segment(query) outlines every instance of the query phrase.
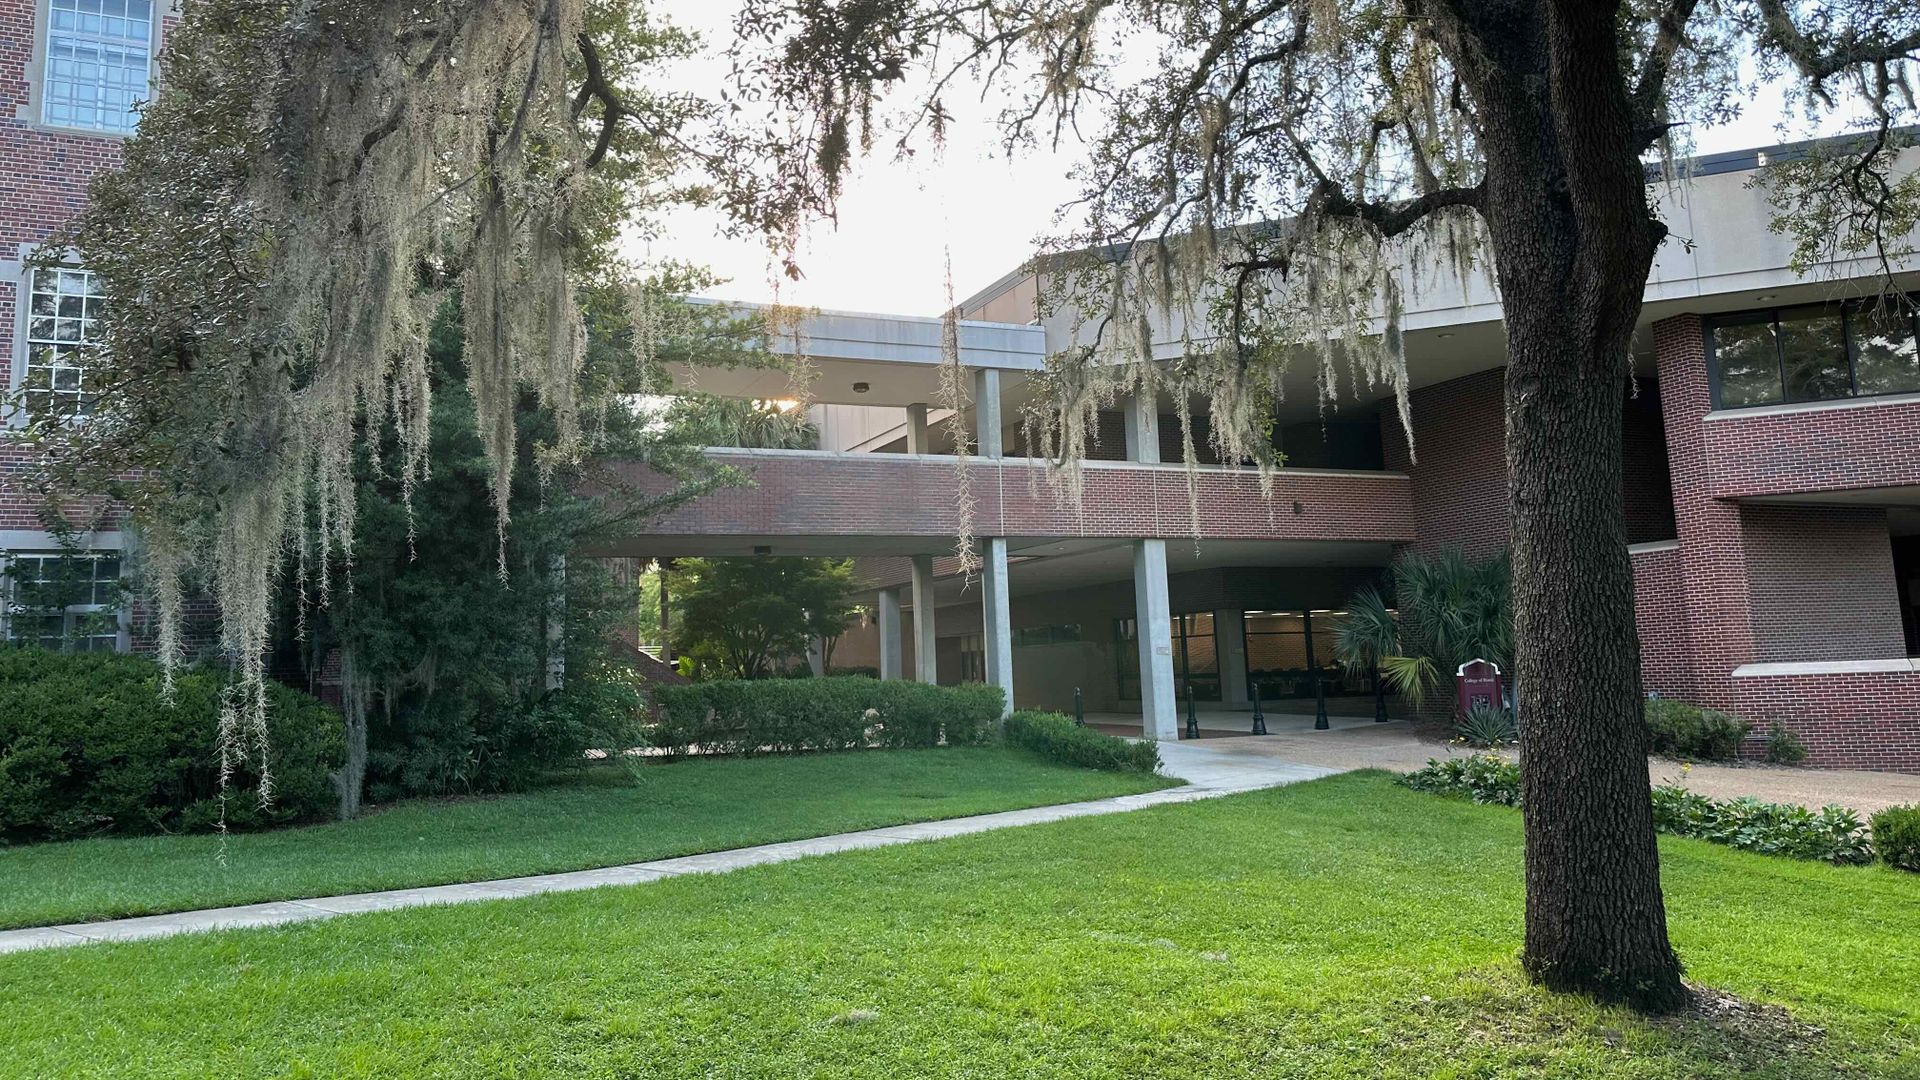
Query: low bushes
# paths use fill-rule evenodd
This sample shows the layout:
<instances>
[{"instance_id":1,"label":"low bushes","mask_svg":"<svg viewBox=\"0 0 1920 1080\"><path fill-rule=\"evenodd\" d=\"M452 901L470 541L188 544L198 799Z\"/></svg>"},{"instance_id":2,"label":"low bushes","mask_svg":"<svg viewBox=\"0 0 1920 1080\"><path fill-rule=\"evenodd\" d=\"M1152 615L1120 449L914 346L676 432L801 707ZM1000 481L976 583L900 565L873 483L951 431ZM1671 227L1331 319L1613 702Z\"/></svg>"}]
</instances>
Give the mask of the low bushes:
<instances>
[{"instance_id":1,"label":"low bushes","mask_svg":"<svg viewBox=\"0 0 1920 1080\"><path fill-rule=\"evenodd\" d=\"M1102 770L1154 772L1161 763L1156 743L1150 740L1134 742L1108 735L1092 728L1078 725L1071 718L1058 713L1024 710L1013 713L1007 720L1005 731L1007 742L1066 764Z\"/></svg>"},{"instance_id":2,"label":"low bushes","mask_svg":"<svg viewBox=\"0 0 1920 1080\"><path fill-rule=\"evenodd\" d=\"M1674 785L1661 785L1653 789L1654 823L1659 831L1702 839L1754 852L1842 864L1858 864L1874 861L1874 848L1857 814L1848 808L1830 805L1816 811L1794 804L1766 803L1750 796L1718 801Z\"/></svg>"},{"instance_id":3,"label":"low bushes","mask_svg":"<svg viewBox=\"0 0 1920 1080\"><path fill-rule=\"evenodd\" d=\"M1489 754L1450 758L1444 761L1430 760L1425 767L1400 778L1401 783L1415 790L1466 798L1478 803L1518 807L1521 802L1521 775L1518 765L1498 755Z\"/></svg>"},{"instance_id":4,"label":"low bushes","mask_svg":"<svg viewBox=\"0 0 1920 1080\"><path fill-rule=\"evenodd\" d=\"M105 653L61 654L35 648L0 648L0 840L11 843L107 834L208 831L220 820L218 762L215 749L221 682L214 674L192 670L177 673L172 703L161 701L159 665L141 657ZM337 713L306 694L270 683L269 762L273 780L273 804L262 810L254 793L257 761L242 762L232 779L226 814L228 828L249 829L326 819L338 804L328 775L343 759L343 724Z\"/></svg>"},{"instance_id":5,"label":"low bushes","mask_svg":"<svg viewBox=\"0 0 1920 1080\"><path fill-rule=\"evenodd\" d=\"M1920 872L1920 804L1886 808L1871 817L1871 831L1874 848L1886 863L1903 870Z\"/></svg>"},{"instance_id":6,"label":"low bushes","mask_svg":"<svg viewBox=\"0 0 1920 1080\"><path fill-rule=\"evenodd\" d=\"M660 716L650 736L653 746L678 754L697 748L708 753L752 754L774 752L846 750L870 746L898 748L986 744L994 739L1005 699L1000 688L978 683L949 687L849 676L801 679L729 680L654 687Z\"/></svg>"},{"instance_id":7,"label":"low bushes","mask_svg":"<svg viewBox=\"0 0 1920 1080\"><path fill-rule=\"evenodd\" d=\"M1718 760L1734 758L1749 728L1748 724L1728 714L1667 698L1651 698L1645 702L1645 717L1651 736L1651 748L1654 753L1675 759Z\"/></svg>"}]
</instances>

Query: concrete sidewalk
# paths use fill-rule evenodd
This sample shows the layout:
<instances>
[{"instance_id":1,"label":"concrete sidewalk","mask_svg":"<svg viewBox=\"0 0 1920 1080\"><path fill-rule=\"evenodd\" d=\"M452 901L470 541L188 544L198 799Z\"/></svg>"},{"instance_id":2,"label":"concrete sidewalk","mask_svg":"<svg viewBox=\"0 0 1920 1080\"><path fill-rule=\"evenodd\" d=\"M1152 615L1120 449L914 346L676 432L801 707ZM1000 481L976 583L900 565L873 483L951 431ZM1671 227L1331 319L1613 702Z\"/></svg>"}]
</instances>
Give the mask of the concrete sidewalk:
<instances>
[{"instance_id":1,"label":"concrete sidewalk","mask_svg":"<svg viewBox=\"0 0 1920 1080\"><path fill-rule=\"evenodd\" d=\"M272 926L325 919L363 912L513 898L615 885L637 884L685 874L715 873L812 856L957 836L1078 817L1120 813L1151 806L1189 802L1320 778L1345 770L1311 766L1199 744L1162 745L1163 773L1188 781L1187 786L1128 796L919 823L582 871L218 908L127 919L0 931L0 954L94 942L142 940L217 929Z\"/></svg>"}]
</instances>

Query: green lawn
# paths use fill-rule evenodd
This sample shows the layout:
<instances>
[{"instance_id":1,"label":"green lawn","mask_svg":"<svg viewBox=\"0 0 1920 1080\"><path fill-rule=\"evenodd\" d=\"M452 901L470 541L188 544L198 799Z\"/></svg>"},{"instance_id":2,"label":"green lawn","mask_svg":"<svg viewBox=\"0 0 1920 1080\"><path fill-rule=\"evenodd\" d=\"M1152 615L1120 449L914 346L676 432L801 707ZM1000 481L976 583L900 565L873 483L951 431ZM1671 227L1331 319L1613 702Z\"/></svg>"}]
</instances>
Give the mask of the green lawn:
<instances>
[{"instance_id":1,"label":"green lawn","mask_svg":"<svg viewBox=\"0 0 1920 1080\"><path fill-rule=\"evenodd\" d=\"M1887 1077L1920 1076L1920 877L1767 858L1687 840L1662 841L1672 933L1696 980L1791 1010L1793 1025L1656 1021L1529 988L1514 962L1521 927L1519 815L1406 791L1379 774L1353 774L1281 790L626 888L362 916L268 930L0 957L0 1074L12 1076L953 1077Z\"/></svg>"},{"instance_id":2,"label":"green lawn","mask_svg":"<svg viewBox=\"0 0 1920 1080\"><path fill-rule=\"evenodd\" d=\"M998 748L943 749L680 762L646 767L637 783L623 767L603 766L544 790L508 797L408 801L353 822L228 837L223 869L218 838L206 835L82 841L0 849L0 929L226 905L584 869L912 822L1129 794L1170 785L1163 778L1061 767L1022 751Z\"/></svg>"}]
</instances>

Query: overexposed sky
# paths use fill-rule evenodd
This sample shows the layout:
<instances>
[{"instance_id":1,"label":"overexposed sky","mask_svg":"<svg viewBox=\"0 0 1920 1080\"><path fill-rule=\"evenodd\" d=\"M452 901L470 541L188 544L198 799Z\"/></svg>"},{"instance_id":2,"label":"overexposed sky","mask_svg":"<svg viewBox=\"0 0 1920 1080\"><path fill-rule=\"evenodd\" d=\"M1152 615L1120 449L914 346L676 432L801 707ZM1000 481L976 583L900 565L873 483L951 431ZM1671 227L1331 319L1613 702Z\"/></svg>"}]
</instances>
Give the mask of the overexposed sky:
<instances>
[{"instance_id":1,"label":"overexposed sky","mask_svg":"<svg viewBox=\"0 0 1920 1080\"><path fill-rule=\"evenodd\" d=\"M805 280L780 281L763 245L751 240L722 237L718 215L684 210L668 222L664 237L628 246L635 261L674 259L705 265L729 281L705 292L718 298L751 301L773 300L821 308L934 316L948 307L947 266L951 261L953 300L962 300L1029 258L1040 235L1052 233L1056 210L1079 192L1068 174L1081 148L1076 144L1020 151L1011 161L1001 150L993 122L997 103L978 104L976 94L954 94L947 103L956 115L943 154L924 147L914 160L895 160L889 139L859 164L843 190L839 223L818 222L799 254ZM676 73L676 79L709 94L727 72L719 55L731 41L731 20L738 0L666 0L661 9L673 23L701 32L709 57ZM1781 97L1763 93L1735 123L1694 133L1699 153L1712 153L1780 142Z\"/></svg>"}]
</instances>

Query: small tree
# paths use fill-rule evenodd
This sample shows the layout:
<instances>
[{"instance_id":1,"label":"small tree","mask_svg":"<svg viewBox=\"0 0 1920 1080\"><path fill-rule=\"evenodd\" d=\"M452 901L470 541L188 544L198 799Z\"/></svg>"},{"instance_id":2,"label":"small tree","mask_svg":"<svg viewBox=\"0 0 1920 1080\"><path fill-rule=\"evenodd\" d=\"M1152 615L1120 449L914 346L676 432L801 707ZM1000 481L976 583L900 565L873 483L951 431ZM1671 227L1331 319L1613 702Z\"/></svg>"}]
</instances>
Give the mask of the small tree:
<instances>
[{"instance_id":1,"label":"small tree","mask_svg":"<svg viewBox=\"0 0 1920 1080\"><path fill-rule=\"evenodd\" d=\"M858 613L847 599L855 587L851 561L793 557L678 560L670 582L681 612L675 637L679 651L725 677L754 678L774 673L782 662L803 654L812 638L832 639L843 633Z\"/></svg>"},{"instance_id":2,"label":"small tree","mask_svg":"<svg viewBox=\"0 0 1920 1080\"><path fill-rule=\"evenodd\" d=\"M1431 555L1409 553L1396 560L1391 572L1393 602L1375 586L1364 587L1349 601L1347 617L1336 632L1335 649L1339 663L1353 671L1377 670L1388 686L1418 710L1440 686L1444 674L1473 659L1488 659L1509 671L1513 649L1510 562L1504 554L1480 559L1469 558L1456 548Z\"/></svg>"}]
</instances>

